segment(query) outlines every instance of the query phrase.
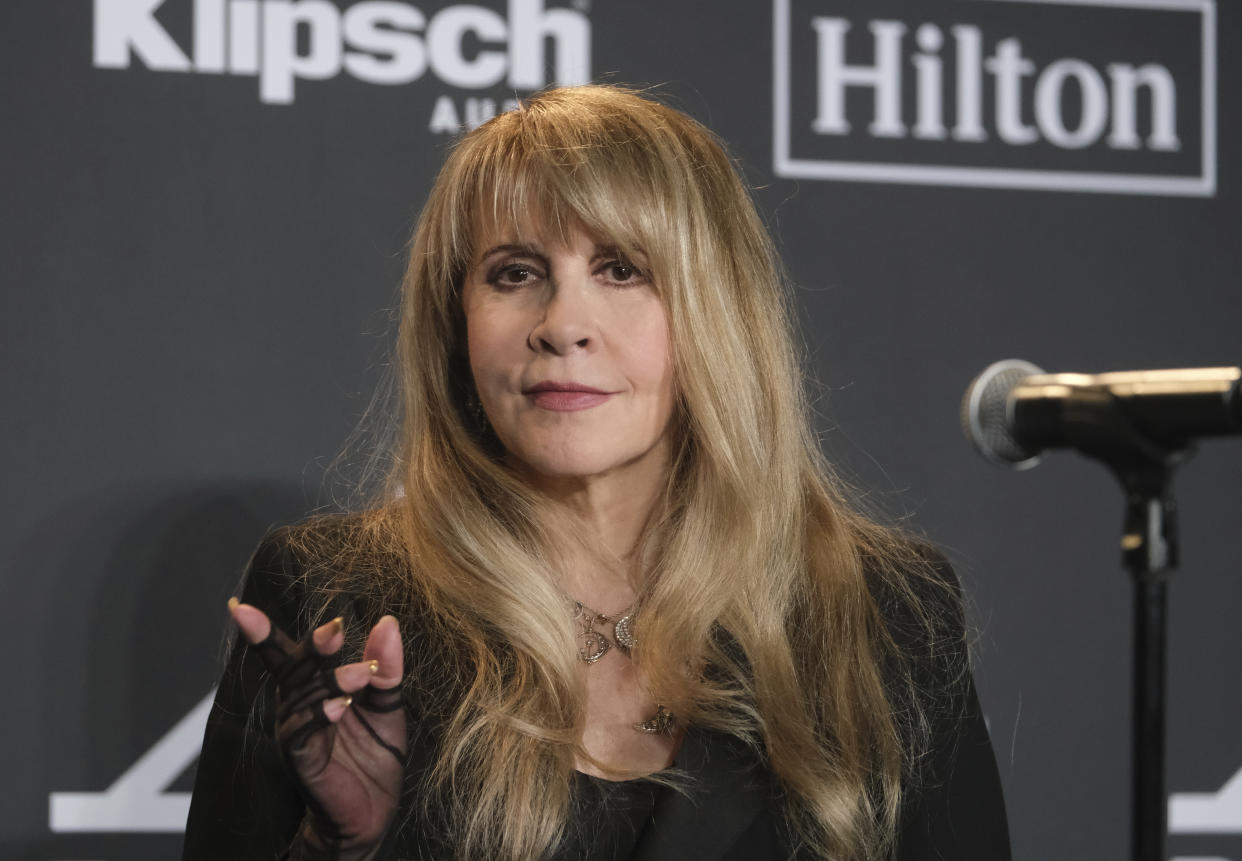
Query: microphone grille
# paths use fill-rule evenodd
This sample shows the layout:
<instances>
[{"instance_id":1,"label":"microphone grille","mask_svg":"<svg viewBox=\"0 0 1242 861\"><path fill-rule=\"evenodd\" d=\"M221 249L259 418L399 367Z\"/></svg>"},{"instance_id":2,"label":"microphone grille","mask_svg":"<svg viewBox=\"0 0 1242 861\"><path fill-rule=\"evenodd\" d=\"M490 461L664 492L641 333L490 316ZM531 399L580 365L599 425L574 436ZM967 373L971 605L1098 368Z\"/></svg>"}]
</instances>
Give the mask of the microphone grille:
<instances>
[{"instance_id":1,"label":"microphone grille","mask_svg":"<svg viewBox=\"0 0 1242 861\"><path fill-rule=\"evenodd\" d=\"M1042 369L1024 360L1008 359L991 364L971 382L963 397L960 416L964 434L978 452L985 458L995 463L1017 469L1029 468L1038 462L1038 452L1027 449L1014 438L1010 427L1007 406L1009 393L1026 377L1045 373Z\"/></svg>"}]
</instances>

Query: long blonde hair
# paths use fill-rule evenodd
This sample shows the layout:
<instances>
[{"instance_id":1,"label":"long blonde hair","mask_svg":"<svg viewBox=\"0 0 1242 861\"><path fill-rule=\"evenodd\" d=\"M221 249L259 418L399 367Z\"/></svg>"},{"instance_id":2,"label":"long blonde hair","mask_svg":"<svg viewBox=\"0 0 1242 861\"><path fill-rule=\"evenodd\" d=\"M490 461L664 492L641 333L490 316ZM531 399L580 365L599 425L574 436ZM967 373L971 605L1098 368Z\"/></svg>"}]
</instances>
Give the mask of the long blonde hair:
<instances>
[{"instance_id":1,"label":"long blonde hair","mask_svg":"<svg viewBox=\"0 0 1242 861\"><path fill-rule=\"evenodd\" d=\"M569 810L569 780L583 727L583 692L551 542L536 516L542 500L502 462L497 441L473 408L460 291L481 221L519 224L532 213L553 228L577 225L646 260L669 319L678 395L676 454L664 494L643 536L637 662L656 696L686 722L741 737L762 756L780 789L791 832L803 846L822 857L880 859L891 847L904 792L926 739L927 708L910 669L910 642L939 655L938 625L917 581L938 582L908 540L856 512L817 447L780 264L745 186L721 144L706 128L677 111L617 86L590 86L544 91L466 135L449 155L418 221L404 283L398 346L400 413L387 485L362 517L353 543L383 550L357 583L331 585L331 590L366 588L396 612L419 614L412 626L426 634L409 646L411 699L441 723L442 735L419 794L436 800L461 857L533 858L547 853L564 832ZM918 630L899 648L876 600L898 603Z\"/></svg>"}]
</instances>

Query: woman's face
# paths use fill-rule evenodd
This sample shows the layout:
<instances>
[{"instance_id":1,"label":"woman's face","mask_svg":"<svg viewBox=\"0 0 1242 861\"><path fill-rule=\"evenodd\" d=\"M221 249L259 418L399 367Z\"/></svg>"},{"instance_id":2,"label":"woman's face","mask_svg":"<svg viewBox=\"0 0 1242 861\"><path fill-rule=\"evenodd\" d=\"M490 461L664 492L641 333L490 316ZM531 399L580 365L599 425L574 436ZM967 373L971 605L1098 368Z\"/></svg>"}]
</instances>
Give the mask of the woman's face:
<instances>
[{"instance_id":1,"label":"woman's face","mask_svg":"<svg viewBox=\"0 0 1242 861\"><path fill-rule=\"evenodd\" d=\"M544 477L563 478L649 473L662 475L669 461L669 429L675 399L669 333L664 307L641 259L632 261L579 228L570 231L566 241L544 236L519 241L517 230L507 227L487 231L464 281L462 298L467 326L469 360L476 388L490 423L511 459Z\"/></svg>"}]
</instances>

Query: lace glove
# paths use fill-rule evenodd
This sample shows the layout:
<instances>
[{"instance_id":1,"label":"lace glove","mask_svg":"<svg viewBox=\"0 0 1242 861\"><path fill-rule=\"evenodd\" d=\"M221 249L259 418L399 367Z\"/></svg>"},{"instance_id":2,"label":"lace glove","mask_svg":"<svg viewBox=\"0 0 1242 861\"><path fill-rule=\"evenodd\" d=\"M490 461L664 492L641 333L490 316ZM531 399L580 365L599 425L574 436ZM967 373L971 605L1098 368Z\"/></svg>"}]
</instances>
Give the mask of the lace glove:
<instances>
[{"instance_id":1,"label":"lace glove","mask_svg":"<svg viewBox=\"0 0 1242 861\"><path fill-rule=\"evenodd\" d=\"M306 803L307 813L286 857L293 861L364 861L375 855L394 819L400 795L407 748L407 720L401 694L403 667L401 638L395 618L386 615L371 629L361 661L333 668L331 659L345 642L340 618L321 626L300 642L293 641L258 609L233 599L229 606L235 622L277 682L275 738L282 759Z\"/></svg>"}]
</instances>

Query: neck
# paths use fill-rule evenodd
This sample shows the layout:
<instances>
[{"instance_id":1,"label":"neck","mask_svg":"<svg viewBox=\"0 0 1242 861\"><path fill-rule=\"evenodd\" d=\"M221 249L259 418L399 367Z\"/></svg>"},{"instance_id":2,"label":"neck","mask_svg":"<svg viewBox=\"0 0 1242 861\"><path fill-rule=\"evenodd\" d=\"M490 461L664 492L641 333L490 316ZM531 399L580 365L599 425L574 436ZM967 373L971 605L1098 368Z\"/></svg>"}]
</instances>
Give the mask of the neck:
<instances>
[{"instance_id":1,"label":"neck","mask_svg":"<svg viewBox=\"0 0 1242 861\"><path fill-rule=\"evenodd\" d=\"M554 543L553 552L562 562L562 588L572 597L603 613L616 612L632 604L637 597L642 566L636 552L645 527L665 487L667 468L667 458L644 458L642 462L629 464L626 469L593 476L564 476L523 475L550 500L543 517Z\"/></svg>"}]
</instances>

